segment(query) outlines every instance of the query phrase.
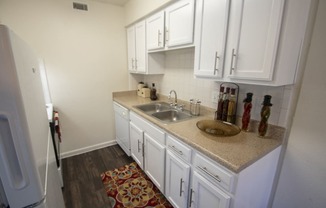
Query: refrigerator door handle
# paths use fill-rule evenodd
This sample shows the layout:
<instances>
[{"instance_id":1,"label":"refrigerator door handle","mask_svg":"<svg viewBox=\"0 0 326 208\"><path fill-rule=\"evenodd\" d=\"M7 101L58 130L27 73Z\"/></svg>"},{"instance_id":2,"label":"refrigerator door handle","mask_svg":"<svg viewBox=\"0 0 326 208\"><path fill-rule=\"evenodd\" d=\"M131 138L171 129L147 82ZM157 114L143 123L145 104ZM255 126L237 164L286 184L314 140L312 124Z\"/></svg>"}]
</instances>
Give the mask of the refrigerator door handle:
<instances>
[{"instance_id":1,"label":"refrigerator door handle","mask_svg":"<svg viewBox=\"0 0 326 208\"><path fill-rule=\"evenodd\" d=\"M13 127L9 124L11 123L7 116L3 114L0 114L0 157L5 167L4 169L6 174L5 174L7 179L10 183L13 189L21 189L27 186L27 180L26 173L24 173L24 169L21 165L17 149L15 145L15 137L13 129L10 127Z\"/></svg>"}]
</instances>

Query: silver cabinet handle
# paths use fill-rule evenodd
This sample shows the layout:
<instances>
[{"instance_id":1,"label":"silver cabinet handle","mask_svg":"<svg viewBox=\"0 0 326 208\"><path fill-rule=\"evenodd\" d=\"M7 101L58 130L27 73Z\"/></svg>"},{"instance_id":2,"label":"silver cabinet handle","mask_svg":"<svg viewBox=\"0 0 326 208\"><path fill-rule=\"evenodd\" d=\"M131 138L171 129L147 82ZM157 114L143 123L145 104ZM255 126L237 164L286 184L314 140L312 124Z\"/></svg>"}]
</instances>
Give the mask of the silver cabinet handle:
<instances>
[{"instance_id":1,"label":"silver cabinet handle","mask_svg":"<svg viewBox=\"0 0 326 208\"><path fill-rule=\"evenodd\" d=\"M183 179L181 177L180 182L180 197L181 197L183 192L182 187Z\"/></svg>"},{"instance_id":2,"label":"silver cabinet handle","mask_svg":"<svg viewBox=\"0 0 326 208\"><path fill-rule=\"evenodd\" d=\"M134 59L133 58L131 59L132 63L132 69L134 69Z\"/></svg>"},{"instance_id":3,"label":"silver cabinet handle","mask_svg":"<svg viewBox=\"0 0 326 208\"><path fill-rule=\"evenodd\" d=\"M217 50L215 54L214 68L214 75L216 75L216 73L219 69L218 70L217 60L221 59L220 58L218 55L218 54Z\"/></svg>"},{"instance_id":4,"label":"silver cabinet handle","mask_svg":"<svg viewBox=\"0 0 326 208\"><path fill-rule=\"evenodd\" d=\"M175 147L174 145L171 146L170 144L169 146L171 149L172 150L180 155L183 155L183 152Z\"/></svg>"},{"instance_id":5,"label":"silver cabinet handle","mask_svg":"<svg viewBox=\"0 0 326 208\"><path fill-rule=\"evenodd\" d=\"M161 32L162 31L158 30L158 46L162 45L161 44L160 38L161 36Z\"/></svg>"},{"instance_id":6,"label":"silver cabinet handle","mask_svg":"<svg viewBox=\"0 0 326 208\"><path fill-rule=\"evenodd\" d=\"M168 39L168 32L169 32L167 28L166 27L165 34L165 41L167 45Z\"/></svg>"},{"instance_id":7,"label":"silver cabinet handle","mask_svg":"<svg viewBox=\"0 0 326 208\"><path fill-rule=\"evenodd\" d=\"M190 201L189 206L190 208L193 202L194 202L192 198L193 198L194 191L191 187L190 198L189 203Z\"/></svg>"},{"instance_id":8,"label":"silver cabinet handle","mask_svg":"<svg viewBox=\"0 0 326 208\"><path fill-rule=\"evenodd\" d=\"M139 146L140 142L141 141L137 140L138 144L138 152L140 152L140 147Z\"/></svg>"},{"instance_id":9,"label":"silver cabinet handle","mask_svg":"<svg viewBox=\"0 0 326 208\"><path fill-rule=\"evenodd\" d=\"M210 176L214 179L219 182L221 182L221 180L219 176L217 175L215 175L209 171L206 167L203 167L197 166L198 168Z\"/></svg>"},{"instance_id":10,"label":"silver cabinet handle","mask_svg":"<svg viewBox=\"0 0 326 208\"><path fill-rule=\"evenodd\" d=\"M142 145L142 152L143 158L145 156L145 152L144 143Z\"/></svg>"},{"instance_id":11,"label":"silver cabinet handle","mask_svg":"<svg viewBox=\"0 0 326 208\"><path fill-rule=\"evenodd\" d=\"M135 69L137 69L138 68L137 64L138 60L136 58L135 61Z\"/></svg>"},{"instance_id":12,"label":"silver cabinet handle","mask_svg":"<svg viewBox=\"0 0 326 208\"><path fill-rule=\"evenodd\" d=\"M235 69L234 64L234 60L236 56L235 51L235 49L232 49L232 55L231 62L230 75L232 74L232 73Z\"/></svg>"}]
</instances>

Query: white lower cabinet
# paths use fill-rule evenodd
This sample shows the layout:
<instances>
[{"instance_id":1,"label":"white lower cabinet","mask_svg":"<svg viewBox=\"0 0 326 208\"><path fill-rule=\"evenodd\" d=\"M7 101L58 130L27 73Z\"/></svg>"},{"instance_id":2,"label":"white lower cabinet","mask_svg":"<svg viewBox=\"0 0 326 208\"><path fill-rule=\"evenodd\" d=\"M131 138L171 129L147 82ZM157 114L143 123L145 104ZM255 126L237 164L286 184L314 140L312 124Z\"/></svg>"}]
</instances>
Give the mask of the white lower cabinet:
<instances>
[{"instance_id":1,"label":"white lower cabinet","mask_svg":"<svg viewBox=\"0 0 326 208\"><path fill-rule=\"evenodd\" d=\"M164 184L165 154L165 146L156 141L155 139L146 133L144 135L144 142L145 158L144 156L145 164L145 168L144 170L145 172L160 191L164 193Z\"/></svg>"},{"instance_id":2,"label":"white lower cabinet","mask_svg":"<svg viewBox=\"0 0 326 208\"><path fill-rule=\"evenodd\" d=\"M164 180L165 166L165 132L145 120L139 116L132 112L130 114L130 131L131 151L131 155L133 158L144 171L146 174L161 192L164 194L165 190Z\"/></svg>"},{"instance_id":3,"label":"white lower cabinet","mask_svg":"<svg viewBox=\"0 0 326 208\"><path fill-rule=\"evenodd\" d=\"M187 207L188 199L189 182L191 166L176 156L169 150L167 151L166 162L166 190L165 195L175 208L182 208Z\"/></svg>"},{"instance_id":4,"label":"white lower cabinet","mask_svg":"<svg viewBox=\"0 0 326 208\"><path fill-rule=\"evenodd\" d=\"M224 208L228 208L231 198L228 194L224 193L222 190L215 186L196 171L193 171L192 180L191 192L190 193L189 207L196 208L209 207Z\"/></svg>"},{"instance_id":5,"label":"white lower cabinet","mask_svg":"<svg viewBox=\"0 0 326 208\"><path fill-rule=\"evenodd\" d=\"M144 132L134 124L135 123L130 122L130 133L131 151L131 155L133 158L142 169L144 169L143 154L143 136Z\"/></svg>"},{"instance_id":6,"label":"white lower cabinet","mask_svg":"<svg viewBox=\"0 0 326 208\"><path fill-rule=\"evenodd\" d=\"M185 208L189 207L196 208L210 207L219 208L267 208L276 170L281 147L275 149L254 163L238 173L235 173L222 166L173 136L165 133L164 131L131 111L130 114L130 133L131 155L146 174L175 208Z\"/></svg>"}]
</instances>

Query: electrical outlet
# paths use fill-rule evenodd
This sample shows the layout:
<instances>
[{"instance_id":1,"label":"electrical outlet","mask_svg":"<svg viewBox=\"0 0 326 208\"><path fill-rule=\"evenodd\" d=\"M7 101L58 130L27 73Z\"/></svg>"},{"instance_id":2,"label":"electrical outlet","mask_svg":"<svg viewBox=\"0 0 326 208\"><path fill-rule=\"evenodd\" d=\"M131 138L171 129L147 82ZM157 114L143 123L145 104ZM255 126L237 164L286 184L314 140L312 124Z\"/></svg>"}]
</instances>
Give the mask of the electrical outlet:
<instances>
[{"instance_id":1,"label":"electrical outlet","mask_svg":"<svg viewBox=\"0 0 326 208\"><path fill-rule=\"evenodd\" d=\"M218 91L212 91L211 96L211 101L214 103L218 103L219 94Z\"/></svg>"}]
</instances>

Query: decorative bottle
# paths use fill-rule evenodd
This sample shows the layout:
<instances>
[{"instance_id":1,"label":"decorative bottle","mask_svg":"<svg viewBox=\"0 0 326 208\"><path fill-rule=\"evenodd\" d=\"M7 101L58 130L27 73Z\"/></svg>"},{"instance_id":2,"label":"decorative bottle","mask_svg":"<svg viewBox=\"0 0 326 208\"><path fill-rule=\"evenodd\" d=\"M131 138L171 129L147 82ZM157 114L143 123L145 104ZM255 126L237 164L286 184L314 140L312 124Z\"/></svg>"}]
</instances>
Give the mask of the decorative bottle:
<instances>
[{"instance_id":1,"label":"decorative bottle","mask_svg":"<svg viewBox=\"0 0 326 208\"><path fill-rule=\"evenodd\" d=\"M253 93L249 93L251 92L247 93L247 97L243 100L244 104L244 110L242 118L242 130L247 131L248 131L248 129L250 121L251 114L252 102L251 104L252 100Z\"/></svg>"},{"instance_id":2,"label":"decorative bottle","mask_svg":"<svg viewBox=\"0 0 326 208\"><path fill-rule=\"evenodd\" d=\"M218 101L217 110L215 114L215 120L222 120L223 103L223 102L224 86L221 86L220 88L219 97Z\"/></svg>"},{"instance_id":3,"label":"decorative bottle","mask_svg":"<svg viewBox=\"0 0 326 208\"><path fill-rule=\"evenodd\" d=\"M222 115L222 119L223 121L227 121L228 105L229 103L230 89L228 86L226 89L226 92L224 93L223 102Z\"/></svg>"},{"instance_id":4,"label":"decorative bottle","mask_svg":"<svg viewBox=\"0 0 326 208\"><path fill-rule=\"evenodd\" d=\"M233 123L235 123L236 113L236 105L237 105L236 101L236 97L235 93L236 89L235 88L231 88L231 93L229 99L227 114L227 122L235 124Z\"/></svg>"},{"instance_id":5,"label":"decorative bottle","mask_svg":"<svg viewBox=\"0 0 326 208\"><path fill-rule=\"evenodd\" d=\"M155 83L152 83L152 87L150 91L150 99L154 101L155 100L157 100L156 90L155 85Z\"/></svg>"},{"instance_id":6,"label":"decorative bottle","mask_svg":"<svg viewBox=\"0 0 326 208\"><path fill-rule=\"evenodd\" d=\"M271 101L271 96L269 95L265 95L264 98L264 100L262 104L263 106L261 110L261 119L258 130L259 134L259 136L264 137L266 134L268 126L268 119L270 115L271 110L270 107L272 106Z\"/></svg>"}]
</instances>

